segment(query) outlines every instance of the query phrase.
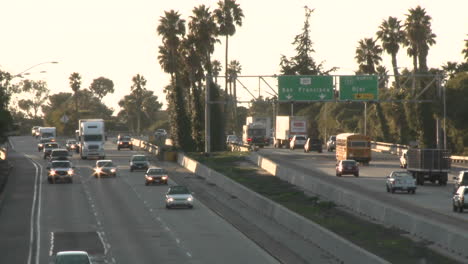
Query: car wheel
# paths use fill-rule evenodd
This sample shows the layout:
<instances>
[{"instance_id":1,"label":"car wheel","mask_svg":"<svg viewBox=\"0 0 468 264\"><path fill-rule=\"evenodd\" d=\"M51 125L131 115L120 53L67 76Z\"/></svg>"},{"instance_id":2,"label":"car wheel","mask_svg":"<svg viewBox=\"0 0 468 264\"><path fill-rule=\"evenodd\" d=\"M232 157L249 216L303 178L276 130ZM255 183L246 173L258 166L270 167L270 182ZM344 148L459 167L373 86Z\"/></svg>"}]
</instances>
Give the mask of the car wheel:
<instances>
[{"instance_id":1,"label":"car wheel","mask_svg":"<svg viewBox=\"0 0 468 264\"><path fill-rule=\"evenodd\" d=\"M343 175L341 173L337 173L337 176L340 177Z\"/></svg>"},{"instance_id":2,"label":"car wheel","mask_svg":"<svg viewBox=\"0 0 468 264\"><path fill-rule=\"evenodd\" d=\"M386 187L386 191L389 192L390 192L390 190L387 184Z\"/></svg>"},{"instance_id":3,"label":"car wheel","mask_svg":"<svg viewBox=\"0 0 468 264\"><path fill-rule=\"evenodd\" d=\"M130 171L131 172L133 172L133 168L131 166Z\"/></svg>"},{"instance_id":4,"label":"car wheel","mask_svg":"<svg viewBox=\"0 0 468 264\"><path fill-rule=\"evenodd\" d=\"M318 153L322 153L323 152L321 148L318 152Z\"/></svg>"},{"instance_id":5,"label":"car wheel","mask_svg":"<svg viewBox=\"0 0 468 264\"><path fill-rule=\"evenodd\" d=\"M120 151L120 148L118 148L118 151Z\"/></svg>"},{"instance_id":6,"label":"car wheel","mask_svg":"<svg viewBox=\"0 0 468 264\"><path fill-rule=\"evenodd\" d=\"M461 213L465 210L464 209L463 206L460 206L458 209L460 214Z\"/></svg>"},{"instance_id":7,"label":"car wheel","mask_svg":"<svg viewBox=\"0 0 468 264\"><path fill-rule=\"evenodd\" d=\"M189 205L188 207L189 209L193 209L194 206L193 205Z\"/></svg>"},{"instance_id":8,"label":"car wheel","mask_svg":"<svg viewBox=\"0 0 468 264\"><path fill-rule=\"evenodd\" d=\"M145 182L145 186L148 186L149 184L146 180Z\"/></svg>"},{"instance_id":9,"label":"car wheel","mask_svg":"<svg viewBox=\"0 0 468 264\"><path fill-rule=\"evenodd\" d=\"M166 204L166 209L170 209L170 206Z\"/></svg>"},{"instance_id":10,"label":"car wheel","mask_svg":"<svg viewBox=\"0 0 468 264\"><path fill-rule=\"evenodd\" d=\"M71 183L73 183L73 179L71 178L69 178L68 182Z\"/></svg>"},{"instance_id":11,"label":"car wheel","mask_svg":"<svg viewBox=\"0 0 468 264\"><path fill-rule=\"evenodd\" d=\"M355 173L354 175L355 177L359 177L359 173Z\"/></svg>"},{"instance_id":12,"label":"car wheel","mask_svg":"<svg viewBox=\"0 0 468 264\"><path fill-rule=\"evenodd\" d=\"M98 178L98 175L97 174L93 175L96 177L94 178Z\"/></svg>"},{"instance_id":13,"label":"car wheel","mask_svg":"<svg viewBox=\"0 0 468 264\"><path fill-rule=\"evenodd\" d=\"M49 184L53 183L52 180L52 178L48 177L48 182Z\"/></svg>"},{"instance_id":14,"label":"car wheel","mask_svg":"<svg viewBox=\"0 0 468 264\"><path fill-rule=\"evenodd\" d=\"M416 190L414 188L411 193L414 194L415 194Z\"/></svg>"},{"instance_id":15,"label":"car wheel","mask_svg":"<svg viewBox=\"0 0 468 264\"><path fill-rule=\"evenodd\" d=\"M391 193L395 193L395 189L393 188L389 189L391 190Z\"/></svg>"},{"instance_id":16,"label":"car wheel","mask_svg":"<svg viewBox=\"0 0 468 264\"><path fill-rule=\"evenodd\" d=\"M454 203L453 206L453 212L457 212L457 208L458 209L455 205Z\"/></svg>"},{"instance_id":17,"label":"car wheel","mask_svg":"<svg viewBox=\"0 0 468 264\"><path fill-rule=\"evenodd\" d=\"M130 150L133 150L133 147L131 147Z\"/></svg>"}]
</instances>

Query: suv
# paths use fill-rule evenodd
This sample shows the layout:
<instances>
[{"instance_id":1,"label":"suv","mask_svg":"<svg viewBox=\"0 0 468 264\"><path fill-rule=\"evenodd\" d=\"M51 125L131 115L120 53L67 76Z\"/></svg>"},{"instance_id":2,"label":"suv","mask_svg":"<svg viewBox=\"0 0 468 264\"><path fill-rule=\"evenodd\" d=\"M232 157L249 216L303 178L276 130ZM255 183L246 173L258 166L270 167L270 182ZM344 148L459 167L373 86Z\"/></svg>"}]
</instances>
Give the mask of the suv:
<instances>
[{"instance_id":1,"label":"suv","mask_svg":"<svg viewBox=\"0 0 468 264\"><path fill-rule=\"evenodd\" d=\"M155 137L162 136L167 136L167 133L165 129L157 129L154 134Z\"/></svg>"},{"instance_id":2,"label":"suv","mask_svg":"<svg viewBox=\"0 0 468 264\"><path fill-rule=\"evenodd\" d=\"M59 147L58 143L52 142L48 142L43 145L43 154L44 152L43 158L45 159L50 156L51 153L53 149L58 149Z\"/></svg>"},{"instance_id":3,"label":"suv","mask_svg":"<svg viewBox=\"0 0 468 264\"><path fill-rule=\"evenodd\" d=\"M331 137L329 138L326 144L327 146L327 151L330 152L335 150L336 148L336 137L334 134L333 136L329 136Z\"/></svg>"},{"instance_id":4,"label":"suv","mask_svg":"<svg viewBox=\"0 0 468 264\"><path fill-rule=\"evenodd\" d=\"M416 182L412 175L412 174L406 171L394 171L388 176L387 177L386 184L386 188L387 192L389 192L393 193L397 190L405 191L412 194L415 194L416 188Z\"/></svg>"},{"instance_id":5,"label":"suv","mask_svg":"<svg viewBox=\"0 0 468 264\"><path fill-rule=\"evenodd\" d=\"M460 186L457 190L452 199L453 209L454 212L458 212L462 213L464 209L468 208L468 186Z\"/></svg>"},{"instance_id":6,"label":"suv","mask_svg":"<svg viewBox=\"0 0 468 264\"><path fill-rule=\"evenodd\" d=\"M348 174L352 174L356 177L359 177L359 168L356 161L354 160L342 160L338 162L336 166L336 176L340 177L343 175Z\"/></svg>"},{"instance_id":7,"label":"suv","mask_svg":"<svg viewBox=\"0 0 468 264\"><path fill-rule=\"evenodd\" d=\"M103 176L103 175L108 176L116 177L117 175L117 168L115 164L114 164L112 160L100 160L96 161L96 166L94 169L94 174L95 178L97 178Z\"/></svg>"},{"instance_id":8,"label":"suv","mask_svg":"<svg viewBox=\"0 0 468 264\"><path fill-rule=\"evenodd\" d=\"M56 183L57 180L65 180L70 183L72 183L73 182L74 168L69 160L55 160L50 163L47 168L48 170L48 182L51 183Z\"/></svg>"},{"instance_id":9,"label":"suv","mask_svg":"<svg viewBox=\"0 0 468 264\"><path fill-rule=\"evenodd\" d=\"M117 145L118 150L119 150L123 148L127 148L131 150L133 150L133 147L131 138L128 136L122 136L118 138Z\"/></svg>"},{"instance_id":10,"label":"suv","mask_svg":"<svg viewBox=\"0 0 468 264\"><path fill-rule=\"evenodd\" d=\"M466 171L460 171L459 175L458 176L454 176L454 188L453 192L455 193L461 185L462 186L468 186L468 170L464 170Z\"/></svg>"},{"instance_id":11,"label":"suv","mask_svg":"<svg viewBox=\"0 0 468 264\"><path fill-rule=\"evenodd\" d=\"M304 147L304 144L305 146L307 140L305 136L303 135L294 135L294 136L290 141L290 149L293 150L298 147Z\"/></svg>"},{"instance_id":12,"label":"suv","mask_svg":"<svg viewBox=\"0 0 468 264\"><path fill-rule=\"evenodd\" d=\"M152 167L147 170L145 174L145 185L147 185L155 183L168 184L168 176L167 171L161 168L157 167Z\"/></svg>"},{"instance_id":13,"label":"suv","mask_svg":"<svg viewBox=\"0 0 468 264\"><path fill-rule=\"evenodd\" d=\"M68 151L74 151L78 153L78 147L77 143L75 139L68 139L65 146Z\"/></svg>"},{"instance_id":14,"label":"suv","mask_svg":"<svg viewBox=\"0 0 468 264\"><path fill-rule=\"evenodd\" d=\"M130 171L133 172L133 171L138 169L141 170L147 170L149 167L149 163L146 156L144 155L133 155L130 160Z\"/></svg>"},{"instance_id":15,"label":"suv","mask_svg":"<svg viewBox=\"0 0 468 264\"><path fill-rule=\"evenodd\" d=\"M49 159L50 161L59 160L68 160L68 158L70 155L70 153L65 149L52 149L51 154L50 152Z\"/></svg>"},{"instance_id":16,"label":"suv","mask_svg":"<svg viewBox=\"0 0 468 264\"><path fill-rule=\"evenodd\" d=\"M318 153L322 153L322 142L320 139L316 139L308 138L304 146L304 152L317 151Z\"/></svg>"}]
</instances>

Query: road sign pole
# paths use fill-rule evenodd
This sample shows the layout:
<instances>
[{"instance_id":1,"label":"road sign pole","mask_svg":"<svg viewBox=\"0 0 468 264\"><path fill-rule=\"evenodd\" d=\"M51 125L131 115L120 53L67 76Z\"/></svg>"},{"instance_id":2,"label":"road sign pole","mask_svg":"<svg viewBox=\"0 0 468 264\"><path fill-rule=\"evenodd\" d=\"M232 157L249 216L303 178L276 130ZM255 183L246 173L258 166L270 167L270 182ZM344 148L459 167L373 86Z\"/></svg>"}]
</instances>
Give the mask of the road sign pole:
<instances>
[{"instance_id":1,"label":"road sign pole","mask_svg":"<svg viewBox=\"0 0 468 264\"><path fill-rule=\"evenodd\" d=\"M205 153L208 154L210 153L210 91L211 79L211 75L208 75L206 80L205 99Z\"/></svg>"},{"instance_id":2,"label":"road sign pole","mask_svg":"<svg viewBox=\"0 0 468 264\"><path fill-rule=\"evenodd\" d=\"M367 135L367 103L365 100L364 105L364 135Z\"/></svg>"}]
</instances>

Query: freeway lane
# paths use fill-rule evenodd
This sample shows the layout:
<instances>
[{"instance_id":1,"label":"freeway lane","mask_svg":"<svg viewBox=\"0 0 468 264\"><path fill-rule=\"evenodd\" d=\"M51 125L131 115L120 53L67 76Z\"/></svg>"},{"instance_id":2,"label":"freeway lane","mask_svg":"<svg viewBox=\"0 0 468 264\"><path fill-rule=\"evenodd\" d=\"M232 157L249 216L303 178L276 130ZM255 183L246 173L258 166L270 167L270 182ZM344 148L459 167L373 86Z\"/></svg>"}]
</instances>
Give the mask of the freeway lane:
<instances>
[{"instance_id":1,"label":"freeway lane","mask_svg":"<svg viewBox=\"0 0 468 264\"><path fill-rule=\"evenodd\" d=\"M44 173L40 181L42 189L40 196L41 208L38 227L40 236L39 251L39 263L48 263L51 259L50 255L60 250L85 249L91 253L96 263L278 263L275 259L229 224L199 202L196 201L194 210L166 210L164 206L164 195L168 186L144 186L143 172L129 172L129 157L137 152L127 150L117 151L114 143L106 142L107 158L113 159L118 164L119 172L118 177L97 179L91 176L94 160L80 160L76 154L71 159L76 168L77 175L72 184L48 184ZM17 152L24 153L40 166L45 167L46 163L36 148L36 140L30 137L15 137L11 139ZM1 262L16 263L15 259L5 259L1 256ZM9 215L1 214L2 221L11 220ZM6 243L6 236L0 236L0 243ZM34 175L28 172L29 181L33 181ZM25 163L24 167L34 168L31 163ZM22 238L27 247L27 238L24 234ZM8 203L5 199L5 209Z\"/></svg>"},{"instance_id":2,"label":"freeway lane","mask_svg":"<svg viewBox=\"0 0 468 264\"><path fill-rule=\"evenodd\" d=\"M352 176L335 177L335 153L319 153L315 152L305 153L301 150L297 150L265 148L258 151L261 155L287 167L293 168L308 173L313 177L319 177L330 183L340 185L340 186L362 192L369 196L380 200L432 218L436 218L446 223L468 231L468 213L461 214L452 212L451 199L452 195L453 185L451 179L454 174L449 175L449 184L446 186L440 186L436 184L427 183L423 186L419 186L415 195L403 193L390 194L385 191L385 178L392 170L400 170L398 157L393 155L373 152L373 159L368 166L360 166L360 178Z\"/></svg>"}]
</instances>

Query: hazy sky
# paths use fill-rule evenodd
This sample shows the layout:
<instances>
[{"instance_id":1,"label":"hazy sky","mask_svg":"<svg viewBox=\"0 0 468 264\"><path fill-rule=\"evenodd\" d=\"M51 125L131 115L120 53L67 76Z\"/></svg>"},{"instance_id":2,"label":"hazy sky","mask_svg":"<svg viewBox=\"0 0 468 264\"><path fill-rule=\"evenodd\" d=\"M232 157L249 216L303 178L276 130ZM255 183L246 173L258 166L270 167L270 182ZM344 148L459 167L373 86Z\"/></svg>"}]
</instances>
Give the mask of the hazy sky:
<instances>
[{"instance_id":1,"label":"hazy sky","mask_svg":"<svg viewBox=\"0 0 468 264\"><path fill-rule=\"evenodd\" d=\"M125 95L130 93L131 78L138 73L147 78L147 89L152 90L165 103L163 88L169 81L169 76L162 71L157 60L157 49L162 39L155 33L159 18L170 9L177 10L187 21L194 6L205 4L215 10L217 1L169 0L164 1L150 0L82 0L78 1L64 0L0 0L1 6L0 24L1 28L0 69L16 74L38 63L57 60L60 64L45 64L33 69L29 78L47 81L51 93L71 92L68 79L73 71L82 75L82 87L89 87L93 79L103 76L114 81L115 93L104 98L106 104L118 111L118 101ZM245 14L242 27L238 27L236 35L230 38L229 60L237 59L242 65L242 75L271 75L279 73L280 54L288 56L294 55L292 43L294 36L301 32L304 21L304 5L316 9L311 18L311 35L316 53L312 56L318 62L324 62L325 68L340 67L336 74L352 74L357 67L354 57L357 43L360 39L374 37L380 23L391 15L403 20L409 9L421 5L432 18L432 30L437 35L436 44L429 50L428 67L439 67L448 61L462 62L461 52L464 47L464 39L468 39L468 0L433 0L429 1L403 0L382 1L376 0L340 0L316 1L294 0L285 1L273 0L237 0ZM399 67L412 67L404 47L398 54ZM253 93L258 94L259 79L241 79ZM211 59L219 59L224 66L224 37ZM248 93L239 88L239 100L253 99ZM383 64L390 70L390 56L384 53ZM266 85L261 84L261 94L268 97ZM275 87L277 82L272 78L267 81Z\"/></svg>"}]
</instances>

